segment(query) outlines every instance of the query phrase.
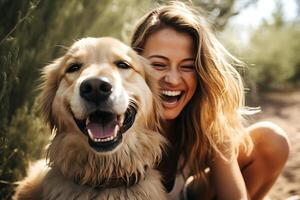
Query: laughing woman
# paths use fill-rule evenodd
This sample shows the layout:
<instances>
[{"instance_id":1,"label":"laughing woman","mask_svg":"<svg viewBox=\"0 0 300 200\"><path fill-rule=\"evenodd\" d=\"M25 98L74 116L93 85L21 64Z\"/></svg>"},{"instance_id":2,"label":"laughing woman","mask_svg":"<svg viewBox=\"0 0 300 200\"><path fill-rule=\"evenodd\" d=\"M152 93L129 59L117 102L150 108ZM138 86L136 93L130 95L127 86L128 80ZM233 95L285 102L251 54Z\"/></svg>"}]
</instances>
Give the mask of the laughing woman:
<instances>
[{"instance_id":1,"label":"laughing woman","mask_svg":"<svg viewBox=\"0 0 300 200\"><path fill-rule=\"evenodd\" d=\"M175 2L168 5L158 7L144 16L136 27L131 43L132 47L141 55L148 59L155 70L160 87L164 117L162 121L163 134L169 141L169 146L158 168L162 174L164 184L170 199L226 199L230 200L245 199L263 199L272 186L279 175L288 157L289 151L289 143L285 132L277 126L269 122L261 122L245 128L242 123L242 116L249 111L243 106L244 96L244 89L240 76L231 63L239 61L228 53L211 32L202 16L183 3Z\"/></svg>"}]
</instances>

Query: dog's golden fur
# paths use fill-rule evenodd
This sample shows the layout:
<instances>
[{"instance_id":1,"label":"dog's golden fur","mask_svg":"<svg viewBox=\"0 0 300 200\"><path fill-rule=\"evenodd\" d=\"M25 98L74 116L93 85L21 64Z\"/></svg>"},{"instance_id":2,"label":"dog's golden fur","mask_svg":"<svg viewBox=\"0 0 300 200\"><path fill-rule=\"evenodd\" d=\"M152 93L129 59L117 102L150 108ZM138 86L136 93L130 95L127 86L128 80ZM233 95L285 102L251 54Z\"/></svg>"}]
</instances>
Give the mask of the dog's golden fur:
<instances>
[{"instance_id":1,"label":"dog's golden fur","mask_svg":"<svg viewBox=\"0 0 300 200\"><path fill-rule=\"evenodd\" d=\"M160 158L162 146L164 139L158 132L159 110L159 103L157 95L157 84L153 81L151 69L147 65L145 61L127 46L113 38L85 38L76 42L63 57L58 59L44 69L41 99L41 110L46 120L54 131L54 137L47 151L48 163L40 161L29 170L29 175L18 185L14 199L30 199L56 199L60 200L73 199L165 199L164 191L160 181L160 175L153 167ZM88 143L88 136L82 133L74 119L83 119L88 113L87 105L79 96L79 86L82 81L91 77L105 77L110 80L116 92L112 105L113 109L120 114L124 113L130 102L134 102L137 112L135 121L131 128L124 133L122 142L115 148L110 151L100 152L95 151ZM137 178L132 185L120 185L116 187L100 188L96 187L101 183L109 182L111 178L123 179L125 184L133 177ZM130 64L130 69L121 69L116 67L115 60L125 60ZM68 67L73 63L81 63L81 69L68 74Z\"/></svg>"}]
</instances>

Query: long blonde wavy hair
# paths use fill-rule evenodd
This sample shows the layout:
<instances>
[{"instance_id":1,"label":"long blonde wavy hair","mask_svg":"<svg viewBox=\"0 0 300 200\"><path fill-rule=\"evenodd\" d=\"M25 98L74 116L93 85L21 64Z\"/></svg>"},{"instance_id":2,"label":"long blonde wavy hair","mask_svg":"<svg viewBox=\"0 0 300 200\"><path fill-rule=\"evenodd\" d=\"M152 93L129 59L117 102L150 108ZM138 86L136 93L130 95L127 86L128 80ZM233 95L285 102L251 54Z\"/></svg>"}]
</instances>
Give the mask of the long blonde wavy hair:
<instances>
[{"instance_id":1,"label":"long blonde wavy hair","mask_svg":"<svg viewBox=\"0 0 300 200\"><path fill-rule=\"evenodd\" d=\"M241 144L249 151L252 147L251 141L242 123L242 116L245 110L244 103L244 88L240 75L234 67L232 63L240 63L237 59L232 56L220 43L212 33L208 25L203 16L190 6L180 2L173 2L166 5L163 5L146 14L139 22L132 36L131 45L139 54L142 54L144 46L150 35L165 28L172 28L177 31L189 34L193 40L196 54L195 65L198 76L197 90L191 100L186 106L177 118L178 126L175 130L178 130L178 148L182 150L181 154L183 155L184 163L180 168L181 170L187 163L194 174L201 174L213 159L214 156L221 156L228 160L232 159L236 155Z\"/></svg>"}]
</instances>

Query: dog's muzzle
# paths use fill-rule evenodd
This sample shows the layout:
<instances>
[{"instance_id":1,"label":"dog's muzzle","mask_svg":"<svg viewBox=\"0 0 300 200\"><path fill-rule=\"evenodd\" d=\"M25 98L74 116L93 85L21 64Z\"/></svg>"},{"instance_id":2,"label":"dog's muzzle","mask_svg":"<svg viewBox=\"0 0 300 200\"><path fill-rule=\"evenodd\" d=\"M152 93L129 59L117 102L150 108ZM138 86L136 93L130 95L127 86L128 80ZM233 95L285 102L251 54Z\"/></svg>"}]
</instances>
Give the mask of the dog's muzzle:
<instances>
[{"instance_id":1,"label":"dog's muzzle","mask_svg":"<svg viewBox=\"0 0 300 200\"><path fill-rule=\"evenodd\" d=\"M122 139L122 135L133 125L137 111L136 105L134 103L130 103L124 115L118 115L112 112L105 111L101 110L101 107L89 114L87 118L83 120L79 120L74 117L76 123L81 132L88 136L89 140L89 145L95 150L99 152L107 151L111 151L121 143ZM95 78L91 78L93 79L88 79L82 82L80 86L80 94L82 98L86 101L96 105L102 102L107 100L113 89L112 85L108 81L101 79Z\"/></svg>"}]
</instances>

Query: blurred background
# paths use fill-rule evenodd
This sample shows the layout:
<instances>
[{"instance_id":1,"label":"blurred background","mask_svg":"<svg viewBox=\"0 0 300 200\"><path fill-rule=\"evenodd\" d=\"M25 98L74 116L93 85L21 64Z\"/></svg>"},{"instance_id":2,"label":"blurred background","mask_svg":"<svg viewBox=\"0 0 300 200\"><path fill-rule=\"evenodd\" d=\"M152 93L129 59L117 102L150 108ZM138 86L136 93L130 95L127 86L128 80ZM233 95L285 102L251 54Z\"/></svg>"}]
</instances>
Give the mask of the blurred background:
<instances>
[{"instance_id":1,"label":"blurred background","mask_svg":"<svg viewBox=\"0 0 300 200\"><path fill-rule=\"evenodd\" d=\"M10 199L16 182L24 176L27 167L30 162L45 156L45 147L51 134L40 118L36 108L37 87L41 68L56 58L62 56L68 46L80 38L90 36L114 36L128 43L133 29L138 19L152 8L168 1L158 0L71 0L67 1L53 0L0 0L0 145L0 199ZM275 122L281 126L288 132L292 145L291 155L285 168L269 195L271 199L285 199L292 195L300 195L300 160L299 156L300 148L300 0L194 0L188 2L206 11L208 19L214 32L228 50L247 64L247 68L239 69L244 79L246 87L247 104L251 106L261 106L262 112L252 117L249 121L267 120Z\"/></svg>"}]
</instances>

